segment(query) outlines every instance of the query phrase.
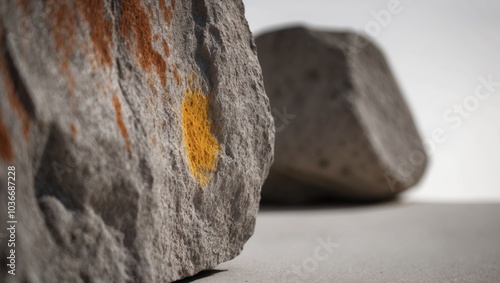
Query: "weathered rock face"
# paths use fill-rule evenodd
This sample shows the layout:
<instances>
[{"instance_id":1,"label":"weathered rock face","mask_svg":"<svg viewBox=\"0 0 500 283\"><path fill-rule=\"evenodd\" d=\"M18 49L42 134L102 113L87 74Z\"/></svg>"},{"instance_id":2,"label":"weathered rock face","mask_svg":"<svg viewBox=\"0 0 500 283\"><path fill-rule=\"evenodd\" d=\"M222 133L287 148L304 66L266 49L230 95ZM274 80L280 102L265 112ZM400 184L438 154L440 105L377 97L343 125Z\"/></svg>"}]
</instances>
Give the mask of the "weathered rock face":
<instances>
[{"instance_id":1,"label":"weathered rock face","mask_svg":"<svg viewBox=\"0 0 500 283\"><path fill-rule=\"evenodd\" d=\"M235 257L253 232L261 186L272 162L274 127L252 38L245 19L241 1L194 0L186 1L93 0L11 1L0 2L0 176L1 226L4 232L7 218L7 166L15 166L16 184L16 276L9 276L6 257L10 254L5 235L1 235L1 282L167 282L191 275Z\"/></svg>"},{"instance_id":2,"label":"weathered rock face","mask_svg":"<svg viewBox=\"0 0 500 283\"><path fill-rule=\"evenodd\" d=\"M270 176L263 189L263 200L296 202L328 196L358 200L374 200L390 198L398 192L410 187L419 180L428 161L410 113L385 60L379 49L366 39L349 32L329 32L315 31L302 28L293 28L265 34L257 38L258 53L263 72L266 90L276 117L276 130L275 161L271 169Z\"/></svg>"}]
</instances>

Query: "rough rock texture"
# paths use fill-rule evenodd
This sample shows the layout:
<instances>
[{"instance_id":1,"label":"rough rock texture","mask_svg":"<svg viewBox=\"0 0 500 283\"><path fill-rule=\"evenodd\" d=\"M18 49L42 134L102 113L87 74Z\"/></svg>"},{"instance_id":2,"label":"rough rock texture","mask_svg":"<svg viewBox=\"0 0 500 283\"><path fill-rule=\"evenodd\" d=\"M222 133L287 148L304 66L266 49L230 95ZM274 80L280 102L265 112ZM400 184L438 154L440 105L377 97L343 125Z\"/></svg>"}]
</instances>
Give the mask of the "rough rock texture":
<instances>
[{"instance_id":1,"label":"rough rock texture","mask_svg":"<svg viewBox=\"0 0 500 283\"><path fill-rule=\"evenodd\" d=\"M242 1L195 0L191 1L81 0L11 0L0 2L0 197L1 207L0 282L167 282L191 275L235 257L253 232L261 187L271 165L274 140L274 127L251 34L245 19ZM7 168L10 164L16 166L16 277L6 274L8 251L5 230L7 211Z\"/></svg>"},{"instance_id":2,"label":"rough rock texture","mask_svg":"<svg viewBox=\"0 0 500 283\"><path fill-rule=\"evenodd\" d=\"M264 77L266 91L269 97L276 124L275 162L271 168L270 176L263 189L263 200L297 202L329 196L357 200L377 200L391 198L397 193L414 185L422 175L427 162L427 157L408 108L381 51L365 38L350 32L337 32L315 31L303 28L292 28L266 34L257 38L258 53Z\"/></svg>"}]
</instances>

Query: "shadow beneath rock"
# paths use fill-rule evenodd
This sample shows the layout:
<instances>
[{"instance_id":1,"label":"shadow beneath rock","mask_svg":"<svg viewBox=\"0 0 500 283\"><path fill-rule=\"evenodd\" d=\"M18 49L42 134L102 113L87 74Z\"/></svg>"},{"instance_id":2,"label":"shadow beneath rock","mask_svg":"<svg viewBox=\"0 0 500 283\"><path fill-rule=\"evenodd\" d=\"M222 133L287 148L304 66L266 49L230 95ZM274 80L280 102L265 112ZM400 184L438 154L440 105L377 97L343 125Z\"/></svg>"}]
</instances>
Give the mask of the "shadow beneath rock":
<instances>
[{"instance_id":1,"label":"shadow beneath rock","mask_svg":"<svg viewBox=\"0 0 500 283\"><path fill-rule=\"evenodd\" d=\"M210 270L205 270L200 272L195 275L173 282L176 283L188 283L197 281L197 280L205 278L213 275L218 273L228 271L226 270L222 270L212 269Z\"/></svg>"},{"instance_id":2,"label":"shadow beneath rock","mask_svg":"<svg viewBox=\"0 0 500 283\"><path fill-rule=\"evenodd\" d=\"M261 206L260 211L293 210L332 209L338 209L355 208L379 205L395 204L400 203L399 194L393 191L381 192L380 189L374 190L367 187L365 191L361 190L354 191L351 189L339 184L336 185L331 182L326 185L322 186L305 182L293 177L277 172L271 172L262 187L261 196Z\"/></svg>"},{"instance_id":3,"label":"shadow beneath rock","mask_svg":"<svg viewBox=\"0 0 500 283\"><path fill-rule=\"evenodd\" d=\"M365 207L378 206L385 206L389 205L393 206L398 205L402 205L403 203L397 195L392 198L388 199L373 201L356 201L348 199L343 199L335 197L327 198L329 197L318 199L308 199L307 201L299 202L287 202L265 201L266 200L261 201L259 212L280 211L314 210L335 209L353 209Z\"/></svg>"}]
</instances>

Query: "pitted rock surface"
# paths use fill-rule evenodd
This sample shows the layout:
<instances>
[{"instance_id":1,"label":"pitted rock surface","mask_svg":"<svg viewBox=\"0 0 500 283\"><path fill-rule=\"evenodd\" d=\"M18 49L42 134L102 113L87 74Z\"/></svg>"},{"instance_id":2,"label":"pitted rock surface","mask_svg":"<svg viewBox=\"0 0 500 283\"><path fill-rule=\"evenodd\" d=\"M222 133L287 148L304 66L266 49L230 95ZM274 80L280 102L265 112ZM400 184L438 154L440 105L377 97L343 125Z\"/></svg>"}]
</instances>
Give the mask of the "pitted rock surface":
<instances>
[{"instance_id":1,"label":"pitted rock surface","mask_svg":"<svg viewBox=\"0 0 500 283\"><path fill-rule=\"evenodd\" d=\"M272 166L269 178L263 189L263 200L282 202L300 202L315 199L334 198L367 201L391 198L415 184L421 178L427 163L427 157L409 109L382 53L372 42L362 36L349 32L316 31L304 28L290 28L261 35L256 40L266 88L275 117L276 130L275 161Z\"/></svg>"},{"instance_id":2,"label":"pitted rock surface","mask_svg":"<svg viewBox=\"0 0 500 283\"><path fill-rule=\"evenodd\" d=\"M273 158L274 127L253 40L246 21L242 2L202 0L184 1L95 0L89 1L65 0L10 0L0 2L0 176L1 228L7 221L7 166L16 166L16 217L17 223L16 254L16 277L6 273L8 246L2 232L0 248L1 282L167 282L179 279L213 267L238 255L253 232L261 188Z\"/></svg>"}]
</instances>

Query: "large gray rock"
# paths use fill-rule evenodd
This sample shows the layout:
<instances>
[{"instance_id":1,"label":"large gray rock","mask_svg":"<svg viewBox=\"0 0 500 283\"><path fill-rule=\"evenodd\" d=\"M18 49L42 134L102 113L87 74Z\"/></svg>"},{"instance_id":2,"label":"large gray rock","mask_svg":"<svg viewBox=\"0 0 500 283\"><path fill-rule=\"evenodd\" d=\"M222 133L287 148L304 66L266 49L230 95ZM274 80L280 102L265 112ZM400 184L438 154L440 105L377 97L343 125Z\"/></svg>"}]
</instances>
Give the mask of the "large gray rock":
<instances>
[{"instance_id":1,"label":"large gray rock","mask_svg":"<svg viewBox=\"0 0 500 283\"><path fill-rule=\"evenodd\" d=\"M185 1L94 0L10 1L0 2L0 201L1 205L0 282L168 282L211 268L238 255L246 241L253 233L261 186L272 162L274 127L252 38L245 19L242 1L195 0ZM7 275L9 250L7 239L7 166L15 166L16 208L15 276Z\"/></svg>"},{"instance_id":2,"label":"large gray rock","mask_svg":"<svg viewBox=\"0 0 500 283\"><path fill-rule=\"evenodd\" d=\"M270 176L263 189L263 200L297 202L313 199L331 197L358 200L377 200L391 198L397 193L414 185L422 175L427 162L427 158L409 110L382 53L376 46L365 38L350 32L336 32L316 31L303 28L292 28L265 34L257 38L258 53L263 72L266 90L275 116L276 130L275 161L271 169Z\"/></svg>"}]
</instances>

